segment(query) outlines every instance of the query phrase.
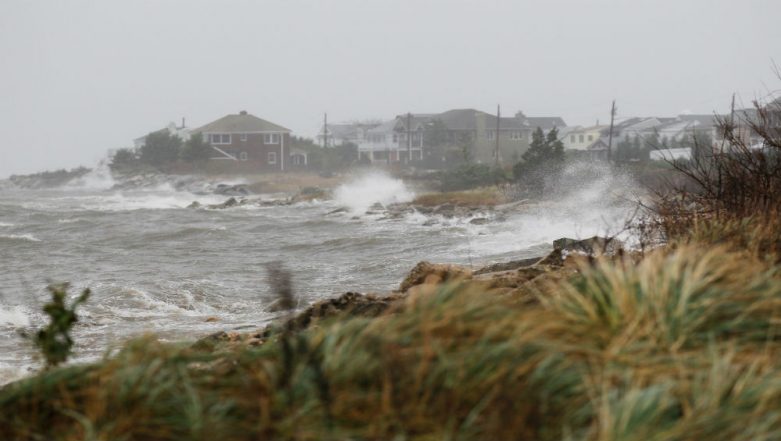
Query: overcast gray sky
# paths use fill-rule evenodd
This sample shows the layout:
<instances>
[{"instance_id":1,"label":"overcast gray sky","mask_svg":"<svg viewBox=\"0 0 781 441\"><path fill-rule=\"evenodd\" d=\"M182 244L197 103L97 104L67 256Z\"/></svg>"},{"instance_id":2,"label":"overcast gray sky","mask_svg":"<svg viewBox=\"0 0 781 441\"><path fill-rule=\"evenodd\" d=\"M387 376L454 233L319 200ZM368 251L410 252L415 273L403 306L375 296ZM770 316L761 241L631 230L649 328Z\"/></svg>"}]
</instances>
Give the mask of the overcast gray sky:
<instances>
[{"instance_id":1,"label":"overcast gray sky","mask_svg":"<svg viewBox=\"0 0 781 441\"><path fill-rule=\"evenodd\" d=\"M188 125L200 125L240 109L285 126L300 135L314 135L326 110L331 121L391 117L404 112L433 112L468 106L492 112L498 102L506 115L522 109L529 116L561 115L570 125L607 121L611 98L616 98L620 115L673 115L686 111L701 113L727 110L731 93L736 92L747 102L781 86L772 71L772 61L781 64L781 0L633 0L463 1L453 0L171 1L161 0L105 1L0 1L0 175L95 163L109 149L131 145L132 139L186 116Z\"/></svg>"}]
</instances>

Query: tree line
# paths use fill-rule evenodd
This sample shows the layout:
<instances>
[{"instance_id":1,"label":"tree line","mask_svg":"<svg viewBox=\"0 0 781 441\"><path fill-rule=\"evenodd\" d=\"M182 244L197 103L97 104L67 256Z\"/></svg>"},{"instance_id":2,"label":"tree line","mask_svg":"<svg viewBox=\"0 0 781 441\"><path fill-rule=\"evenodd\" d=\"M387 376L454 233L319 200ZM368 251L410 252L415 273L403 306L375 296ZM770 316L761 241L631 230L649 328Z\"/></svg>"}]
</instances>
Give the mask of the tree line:
<instances>
[{"instance_id":1,"label":"tree line","mask_svg":"<svg viewBox=\"0 0 781 441\"><path fill-rule=\"evenodd\" d=\"M137 148L123 148L116 151L111 159L110 165L112 169L133 167L141 165L158 166L171 164L178 161L193 162L205 161L212 157L212 148L200 135L192 136L185 142L179 137L171 134L166 131L156 131L146 136L144 145Z\"/></svg>"}]
</instances>

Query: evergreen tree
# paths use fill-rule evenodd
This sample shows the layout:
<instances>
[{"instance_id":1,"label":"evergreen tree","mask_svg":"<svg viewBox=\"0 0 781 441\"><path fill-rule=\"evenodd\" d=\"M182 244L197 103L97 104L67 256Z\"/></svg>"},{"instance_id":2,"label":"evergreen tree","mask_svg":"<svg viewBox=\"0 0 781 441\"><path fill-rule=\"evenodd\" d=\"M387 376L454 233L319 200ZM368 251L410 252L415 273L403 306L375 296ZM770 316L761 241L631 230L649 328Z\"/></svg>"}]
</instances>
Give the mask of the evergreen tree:
<instances>
[{"instance_id":1,"label":"evergreen tree","mask_svg":"<svg viewBox=\"0 0 781 441\"><path fill-rule=\"evenodd\" d=\"M532 134L532 140L529 148L521 157L522 160L514 165L513 170L514 177L532 186L538 186L542 184L545 177L552 173L556 173L561 167L564 161L564 147L562 142L558 138L558 131L554 128L546 136L539 126Z\"/></svg>"},{"instance_id":2,"label":"evergreen tree","mask_svg":"<svg viewBox=\"0 0 781 441\"><path fill-rule=\"evenodd\" d=\"M523 154L521 158L524 164L528 164L530 166L542 163L548 154L548 150L545 137L541 128L538 126L532 134L532 140L528 150Z\"/></svg>"},{"instance_id":3,"label":"evergreen tree","mask_svg":"<svg viewBox=\"0 0 781 441\"><path fill-rule=\"evenodd\" d=\"M138 158L137 152L130 148L121 148L115 152L111 159L109 166L112 169L119 169L136 165Z\"/></svg>"},{"instance_id":4,"label":"evergreen tree","mask_svg":"<svg viewBox=\"0 0 781 441\"><path fill-rule=\"evenodd\" d=\"M139 150L139 158L142 163L157 166L177 161L179 156L182 143L181 139L168 133L167 131L151 132L146 138L145 143Z\"/></svg>"},{"instance_id":5,"label":"evergreen tree","mask_svg":"<svg viewBox=\"0 0 781 441\"><path fill-rule=\"evenodd\" d=\"M546 139L546 143L549 150L548 161L551 161L555 163L560 164L564 161L564 147L563 142L559 139L558 134L558 130L555 126L551 131L549 131Z\"/></svg>"},{"instance_id":6,"label":"evergreen tree","mask_svg":"<svg viewBox=\"0 0 781 441\"><path fill-rule=\"evenodd\" d=\"M212 156L213 149L204 139L200 134L194 134L183 146L181 153L181 157L183 160L191 162L209 160Z\"/></svg>"}]
</instances>

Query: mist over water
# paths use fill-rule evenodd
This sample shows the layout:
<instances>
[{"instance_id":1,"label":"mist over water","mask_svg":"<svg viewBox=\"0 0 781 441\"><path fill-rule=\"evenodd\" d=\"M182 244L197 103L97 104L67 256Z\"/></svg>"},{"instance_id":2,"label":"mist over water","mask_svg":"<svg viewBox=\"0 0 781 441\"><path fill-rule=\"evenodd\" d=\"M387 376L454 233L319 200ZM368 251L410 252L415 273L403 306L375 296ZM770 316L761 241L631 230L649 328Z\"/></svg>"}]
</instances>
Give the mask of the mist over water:
<instances>
[{"instance_id":1,"label":"mist over water","mask_svg":"<svg viewBox=\"0 0 781 441\"><path fill-rule=\"evenodd\" d=\"M294 287L302 305L349 291L386 292L397 287L404 276L418 261L447 262L478 266L496 261L541 256L550 251L551 241L563 236L580 237L602 234L622 224L634 207L624 196L631 182L599 172L570 191L562 191L557 201L524 206L508 212L503 218L489 212L460 219L411 213L394 220L364 214L374 203L388 204L411 201L415 194L400 180L376 172L356 177L335 190L333 200L272 207L244 206L225 210L185 209L193 201L209 204L225 201L225 196L197 195L165 186L132 190L110 190L104 175L85 176L81 183L54 190L0 190L0 332L0 384L20 376L36 365L31 342L18 336L19 331L29 333L46 321L39 311L48 298L45 288L48 281L72 281L72 296L88 286L94 291L91 300L82 307L75 335L77 360L98 358L111 344L151 330L165 339L193 339L216 331L260 327L276 315L267 310L271 295L264 281L263 264L280 259L294 273ZM469 220L484 216L492 221L476 226ZM333 213L339 207L349 207L349 212Z\"/></svg>"}]
</instances>

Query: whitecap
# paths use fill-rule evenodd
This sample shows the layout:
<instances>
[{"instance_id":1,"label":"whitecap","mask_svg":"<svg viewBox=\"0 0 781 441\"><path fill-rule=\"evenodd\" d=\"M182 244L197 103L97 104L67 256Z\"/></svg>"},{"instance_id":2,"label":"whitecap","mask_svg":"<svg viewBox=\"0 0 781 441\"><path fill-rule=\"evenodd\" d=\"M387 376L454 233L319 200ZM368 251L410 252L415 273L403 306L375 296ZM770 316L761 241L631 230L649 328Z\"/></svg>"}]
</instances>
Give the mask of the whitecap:
<instances>
[{"instance_id":1,"label":"whitecap","mask_svg":"<svg viewBox=\"0 0 781 441\"><path fill-rule=\"evenodd\" d=\"M37 242L41 242L41 240L31 234L9 234L7 235L0 235L0 240L7 240L24 241Z\"/></svg>"}]
</instances>

